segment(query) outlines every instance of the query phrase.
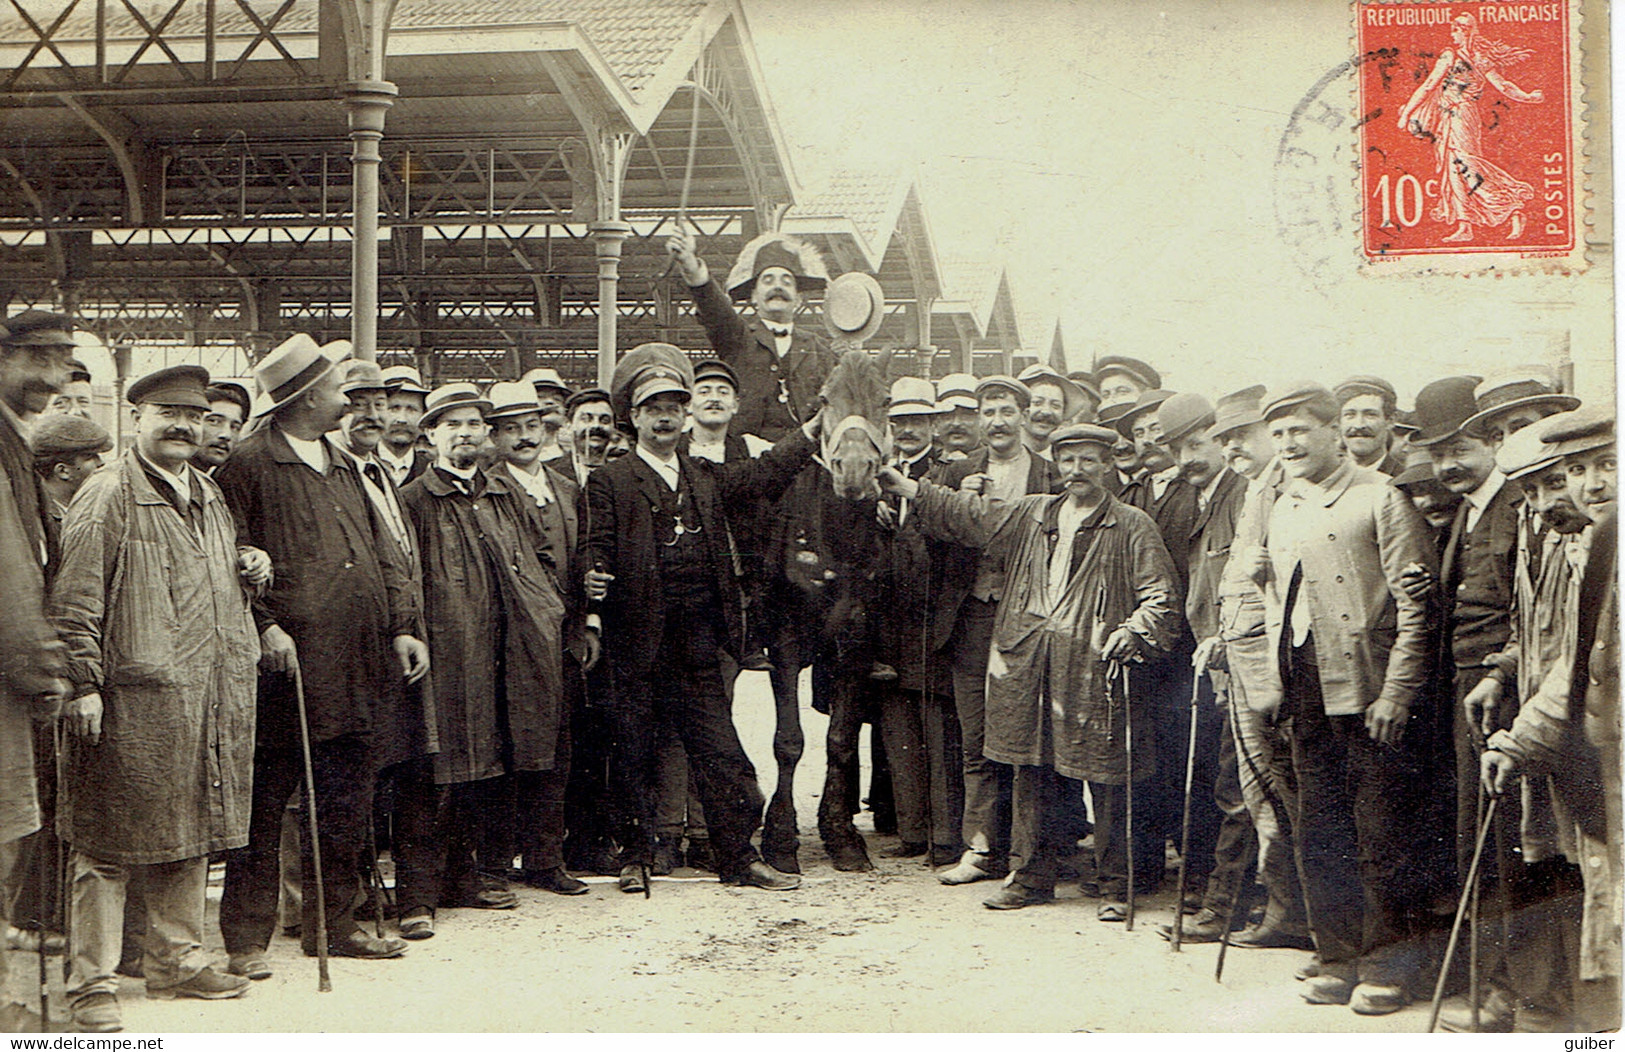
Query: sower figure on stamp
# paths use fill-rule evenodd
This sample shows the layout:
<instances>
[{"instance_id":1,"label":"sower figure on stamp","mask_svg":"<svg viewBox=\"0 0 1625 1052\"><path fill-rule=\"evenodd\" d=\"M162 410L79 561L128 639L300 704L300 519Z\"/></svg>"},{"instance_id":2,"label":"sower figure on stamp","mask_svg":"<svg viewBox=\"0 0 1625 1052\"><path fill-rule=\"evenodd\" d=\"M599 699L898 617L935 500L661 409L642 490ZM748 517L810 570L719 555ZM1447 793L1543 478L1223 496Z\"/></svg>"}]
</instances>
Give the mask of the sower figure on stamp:
<instances>
[{"instance_id":1,"label":"sower figure on stamp","mask_svg":"<svg viewBox=\"0 0 1625 1052\"><path fill-rule=\"evenodd\" d=\"M1141 655L1167 649L1177 623L1171 562L1155 526L1145 514L1112 498L1104 489L1114 431L1080 423L1057 430L1051 440L1065 488L1063 495L1032 495L1003 500L909 479L893 467L881 473L885 490L913 502L923 532L976 548L1001 547L1007 552L1005 588L994 617L988 667L984 755L1014 768L1011 880L984 903L992 909L1013 909L1051 901L1061 858L1072 851L1070 817L1081 804L1082 782L1088 782L1096 813L1096 853L1102 894L1101 921L1123 920L1129 856L1124 829L1129 738L1133 738L1135 778L1153 775L1158 762L1150 730L1148 701L1108 690L1108 669Z\"/></svg>"},{"instance_id":2,"label":"sower figure on stamp","mask_svg":"<svg viewBox=\"0 0 1625 1052\"><path fill-rule=\"evenodd\" d=\"M379 699L395 692L400 677L413 684L428 673L429 650L414 634L421 617L409 573L395 553L399 550L366 495L357 462L327 437L349 409L338 372L311 338L300 333L271 352L254 368L267 424L244 441L216 478L237 520L239 540L262 548L271 558L275 578L254 606L263 647L258 692L253 792L248 845L228 856L220 923L233 974L270 976L264 955L276 925L279 847L283 809L304 780L294 670L300 675L309 713L330 953L340 956L389 959L405 952L403 941L369 936L356 924L354 905L368 842L376 736L392 731L375 718ZM306 955L316 955L314 871L306 851L302 931Z\"/></svg>"},{"instance_id":3,"label":"sower figure on stamp","mask_svg":"<svg viewBox=\"0 0 1625 1052\"><path fill-rule=\"evenodd\" d=\"M717 357L733 370L738 380L738 410L729 428L735 435L756 437L753 447L775 442L820 411L820 391L838 360L825 337L811 326L796 322L807 294L824 289L828 274L815 248L773 232L754 239L744 247L724 283L713 278L705 262L697 257L693 237L684 230L666 242L694 301L696 314ZM780 775L765 817L763 852L770 864L787 871L799 871L797 822L794 808L793 775L804 749L797 684L800 669L811 661L806 625L782 612L797 609L797 592L782 572L773 572L763 587L766 618L761 626L768 648L776 710L774 753ZM742 556L775 568L794 556L766 544L743 545ZM786 517L784 508L763 507L762 516L777 521ZM728 297L749 302L751 314L737 314Z\"/></svg>"},{"instance_id":4,"label":"sower figure on stamp","mask_svg":"<svg viewBox=\"0 0 1625 1052\"><path fill-rule=\"evenodd\" d=\"M1265 544L1253 545L1238 556L1265 592L1267 625L1274 658L1272 693L1282 692L1281 719L1288 729L1299 795L1292 821L1309 918L1320 960L1319 973L1299 991L1312 1004L1349 1004L1360 1014L1386 1014L1404 1006L1419 966L1419 914L1423 908L1417 849L1432 832L1422 818L1421 762L1412 728L1432 715L1411 712L1426 678L1431 640L1423 604L1406 590L1405 572L1415 564L1432 573L1437 559L1424 524L1406 497L1377 472L1357 467L1339 454L1336 398L1321 385L1299 382L1268 397L1262 414L1288 479L1269 512Z\"/></svg>"},{"instance_id":5,"label":"sower figure on stamp","mask_svg":"<svg viewBox=\"0 0 1625 1052\"><path fill-rule=\"evenodd\" d=\"M32 310L4 321L0 335L0 585L7 600L6 616L0 619L0 877L10 878L16 861L18 840L39 829L42 819L37 791L33 724L52 724L67 688L64 648L45 614L46 566L55 567L54 538L21 417L41 412L68 380L73 323L66 317ZM8 979L5 961L10 955L0 950L0 1029L16 1032L39 1031L42 1019L23 1005L14 979ZM0 919L9 913L8 894L0 894Z\"/></svg>"},{"instance_id":6,"label":"sower figure on stamp","mask_svg":"<svg viewBox=\"0 0 1625 1052\"><path fill-rule=\"evenodd\" d=\"M247 844L254 733L254 683L259 647L250 606L249 578L264 582L270 564L261 553L239 556L235 523L216 485L188 464L199 445L209 374L199 366L175 366L139 378L127 391L136 413L137 444L112 466L94 475L75 499L65 520L62 564L52 591L52 615L69 647L73 699L64 709L65 740L58 831L72 849L71 972L68 985L75 1022L81 1030L108 1031L120 1028L116 998L127 883L140 883L146 914L143 969L149 997L227 998L242 995L250 980L214 971L203 946L208 855Z\"/></svg>"},{"instance_id":7,"label":"sower figure on stamp","mask_svg":"<svg viewBox=\"0 0 1625 1052\"><path fill-rule=\"evenodd\" d=\"M617 368L616 411L627 413L638 434L636 451L592 472L587 488L589 565L611 576L601 604L604 654L613 674L614 760L611 767L624 854L619 886L626 892L647 892L654 842L652 776L656 713L677 727L696 777L722 882L781 891L799 886L800 877L779 872L760 860L750 840L761 819L762 798L754 770L739 741L721 678L719 652L737 653L742 639L738 582L726 549L725 503L753 493L775 498L810 461L817 416L758 459L718 465L677 452L692 383L692 370L677 347L649 343L629 352Z\"/></svg>"}]
</instances>

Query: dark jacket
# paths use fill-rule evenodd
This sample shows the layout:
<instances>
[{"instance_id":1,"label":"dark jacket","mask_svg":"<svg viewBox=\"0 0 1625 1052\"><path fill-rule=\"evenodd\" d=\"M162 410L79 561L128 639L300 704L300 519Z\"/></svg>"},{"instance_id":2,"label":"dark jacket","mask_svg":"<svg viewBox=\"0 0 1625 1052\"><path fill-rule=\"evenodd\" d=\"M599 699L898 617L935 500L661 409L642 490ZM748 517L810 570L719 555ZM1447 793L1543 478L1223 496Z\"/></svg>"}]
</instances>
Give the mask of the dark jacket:
<instances>
[{"instance_id":1,"label":"dark jacket","mask_svg":"<svg viewBox=\"0 0 1625 1052\"><path fill-rule=\"evenodd\" d=\"M1458 506L1441 562L1441 595L1447 605L1450 632L1441 635L1444 648L1442 668L1481 668L1484 657L1500 651L1510 639L1512 603L1521 490L1509 480L1503 484L1469 533L1465 526L1471 505L1465 500Z\"/></svg>"},{"instance_id":2,"label":"dark jacket","mask_svg":"<svg viewBox=\"0 0 1625 1052\"><path fill-rule=\"evenodd\" d=\"M325 476L311 469L295 452L274 423L247 437L215 477L237 522L238 543L261 548L271 559L275 578L254 606L258 629L278 624L296 643L313 742L350 734L369 735L376 755L424 755L430 735L421 705L408 700L393 637L417 632L422 619L409 569L365 493L355 460L335 446L329 449L330 466ZM261 675L256 722L261 739L291 746L299 741L292 678L278 673Z\"/></svg>"},{"instance_id":3,"label":"dark jacket","mask_svg":"<svg viewBox=\"0 0 1625 1052\"><path fill-rule=\"evenodd\" d=\"M588 481L586 533L589 566L615 576L602 603L604 657L611 663L618 691L647 676L666 628L659 571L662 536L655 518L665 484L635 451L593 471ZM724 649L737 658L743 647L743 622L738 579L728 556L725 505L756 493L771 500L783 491L810 460L815 446L797 429L758 458L720 465L678 454L679 469L691 489L712 574L721 603L725 630Z\"/></svg>"},{"instance_id":4,"label":"dark jacket","mask_svg":"<svg viewBox=\"0 0 1625 1052\"><path fill-rule=\"evenodd\" d=\"M474 781L514 771L550 770L554 765L563 705L561 625L565 610L552 569L544 566L538 552L546 543L532 500L502 471L475 474L484 484L470 497L454 486L445 472L432 468L402 490L418 536L425 574L426 619L433 666L440 749L435 758L435 780L441 784Z\"/></svg>"},{"instance_id":5,"label":"dark jacket","mask_svg":"<svg viewBox=\"0 0 1625 1052\"><path fill-rule=\"evenodd\" d=\"M934 610L929 628L929 645L934 652L945 647L953 634L961 605L975 583L978 561L989 554L981 550L937 539L927 539L932 577L931 593L934 597ZM942 462L926 477L945 488L956 490L967 476L986 471L990 451L984 445L958 460ZM1030 458L1027 494L1058 493L1061 489L1060 475L1052 461L1033 454Z\"/></svg>"},{"instance_id":6,"label":"dark jacket","mask_svg":"<svg viewBox=\"0 0 1625 1052\"><path fill-rule=\"evenodd\" d=\"M536 508L536 521L542 532L542 551L557 580L566 613L563 628L565 649L578 661L585 661L585 627L587 606L584 589L585 551L580 525L583 502L581 489L575 480L572 467L555 468L556 459L543 465L556 498L547 508ZM509 475L515 492L534 507L534 502L513 475L511 466L503 463L491 469L491 473Z\"/></svg>"},{"instance_id":7,"label":"dark jacket","mask_svg":"<svg viewBox=\"0 0 1625 1052\"><path fill-rule=\"evenodd\" d=\"M739 411L729 427L732 434L754 434L769 441L776 441L788 431L816 415L820 407L820 390L837 360L826 340L806 323L794 324L791 346L781 361L777 353L775 338L758 317L740 317L719 283L715 280L691 289L697 316L717 357L734 369L739 379Z\"/></svg>"},{"instance_id":8,"label":"dark jacket","mask_svg":"<svg viewBox=\"0 0 1625 1052\"><path fill-rule=\"evenodd\" d=\"M1197 490L1181 478L1172 479L1164 489L1160 499L1154 496L1154 485L1149 473L1143 472L1118 495L1121 501L1144 511L1151 516L1162 535L1175 569L1178 609L1182 610L1188 585L1191 545L1198 514Z\"/></svg>"},{"instance_id":9,"label":"dark jacket","mask_svg":"<svg viewBox=\"0 0 1625 1052\"><path fill-rule=\"evenodd\" d=\"M1189 575L1184 614L1197 641L1219 634L1220 629L1219 606L1220 584L1232 546L1247 490L1247 478L1228 468L1221 468L1221 478L1205 508L1199 510L1191 536Z\"/></svg>"}]
</instances>

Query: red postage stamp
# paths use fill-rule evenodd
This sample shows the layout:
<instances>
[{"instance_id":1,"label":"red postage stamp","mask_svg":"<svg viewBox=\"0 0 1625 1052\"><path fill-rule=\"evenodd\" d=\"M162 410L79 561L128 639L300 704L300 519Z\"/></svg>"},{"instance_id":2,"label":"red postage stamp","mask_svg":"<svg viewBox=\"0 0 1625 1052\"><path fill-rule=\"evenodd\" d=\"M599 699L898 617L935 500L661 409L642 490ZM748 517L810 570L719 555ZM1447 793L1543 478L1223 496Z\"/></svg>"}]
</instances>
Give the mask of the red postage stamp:
<instances>
[{"instance_id":1,"label":"red postage stamp","mask_svg":"<svg viewBox=\"0 0 1625 1052\"><path fill-rule=\"evenodd\" d=\"M1370 264L1410 264L1402 269L1480 270L1514 265L1520 260L1569 267L1584 266L1584 153L1579 121L1577 6L1570 0L1552 2L1390 3L1361 1L1355 5L1359 53L1360 170L1363 251Z\"/></svg>"}]
</instances>

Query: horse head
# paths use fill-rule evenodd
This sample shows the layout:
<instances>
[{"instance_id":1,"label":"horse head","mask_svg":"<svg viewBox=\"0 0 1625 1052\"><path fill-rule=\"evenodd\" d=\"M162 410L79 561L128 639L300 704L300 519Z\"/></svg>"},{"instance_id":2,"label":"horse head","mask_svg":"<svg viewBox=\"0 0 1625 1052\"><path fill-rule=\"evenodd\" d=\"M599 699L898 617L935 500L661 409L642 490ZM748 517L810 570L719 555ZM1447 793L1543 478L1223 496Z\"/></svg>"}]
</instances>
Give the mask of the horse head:
<instances>
[{"instance_id":1,"label":"horse head","mask_svg":"<svg viewBox=\"0 0 1625 1052\"><path fill-rule=\"evenodd\" d=\"M825 412L822 435L823 461L831 476L836 494L848 500L858 500L877 495L876 477L892 446L886 409L890 393L882 368L862 350L853 349L844 352L822 390Z\"/></svg>"}]
</instances>

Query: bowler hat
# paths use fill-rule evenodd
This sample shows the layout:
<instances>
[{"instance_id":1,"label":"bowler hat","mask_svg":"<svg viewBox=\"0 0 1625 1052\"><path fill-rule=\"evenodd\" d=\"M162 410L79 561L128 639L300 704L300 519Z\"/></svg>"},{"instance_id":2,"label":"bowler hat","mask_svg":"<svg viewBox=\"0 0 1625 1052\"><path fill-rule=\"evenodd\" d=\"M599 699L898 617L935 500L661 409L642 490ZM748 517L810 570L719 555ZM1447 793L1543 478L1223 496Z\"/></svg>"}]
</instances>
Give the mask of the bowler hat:
<instances>
[{"instance_id":1,"label":"bowler hat","mask_svg":"<svg viewBox=\"0 0 1625 1052\"><path fill-rule=\"evenodd\" d=\"M1580 399L1572 395L1557 392L1555 375L1544 366L1523 366L1488 376L1475 387L1474 396L1477 412L1462 425L1468 432L1483 424L1489 417L1527 406L1542 405L1550 406L1553 412L1563 412L1575 409L1580 405Z\"/></svg>"},{"instance_id":2,"label":"bowler hat","mask_svg":"<svg viewBox=\"0 0 1625 1052\"><path fill-rule=\"evenodd\" d=\"M1203 396L1189 393L1178 393L1168 398L1159 406L1157 413L1162 432L1163 441L1171 443L1182 439L1188 435L1213 425L1216 419L1215 408Z\"/></svg>"},{"instance_id":3,"label":"bowler hat","mask_svg":"<svg viewBox=\"0 0 1625 1052\"><path fill-rule=\"evenodd\" d=\"M49 414L39 418L32 435L31 444L34 457L37 461L80 454L104 453L112 450L112 440L107 431L94 421L78 416L62 414Z\"/></svg>"},{"instance_id":4,"label":"bowler hat","mask_svg":"<svg viewBox=\"0 0 1625 1052\"><path fill-rule=\"evenodd\" d=\"M493 383L487 392L487 398L491 404L485 415L489 419L532 413L540 413L542 409L536 388L532 383L521 380Z\"/></svg>"},{"instance_id":5,"label":"bowler hat","mask_svg":"<svg viewBox=\"0 0 1625 1052\"><path fill-rule=\"evenodd\" d=\"M336 365L308 334L298 333L281 343L255 365L253 373L260 390L260 397L254 411L254 416L262 416L287 406L322 379Z\"/></svg>"},{"instance_id":6,"label":"bowler hat","mask_svg":"<svg viewBox=\"0 0 1625 1052\"><path fill-rule=\"evenodd\" d=\"M1453 376L1431 382L1418 392L1414 411L1419 429L1411 438L1412 444L1420 446L1431 446L1451 438L1460 432L1464 424L1478 412L1472 392L1481 379L1475 376Z\"/></svg>"},{"instance_id":7,"label":"bowler hat","mask_svg":"<svg viewBox=\"0 0 1625 1052\"><path fill-rule=\"evenodd\" d=\"M210 404L205 392L209 384L209 372L199 365L177 365L156 370L131 383L127 390L127 399L133 405L150 404L191 407L208 410Z\"/></svg>"},{"instance_id":8,"label":"bowler hat","mask_svg":"<svg viewBox=\"0 0 1625 1052\"><path fill-rule=\"evenodd\" d=\"M426 398L425 411L420 421L420 427L426 431L434 425L440 417L451 410L469 406L479 409L483 417L492 407L491 402L482 395L474 384L466 382L453 382L436 387Z\"/></svg>"}]
</instances>

